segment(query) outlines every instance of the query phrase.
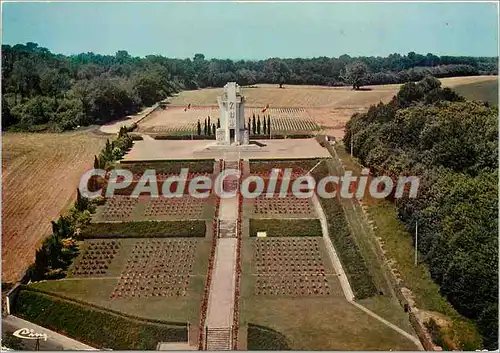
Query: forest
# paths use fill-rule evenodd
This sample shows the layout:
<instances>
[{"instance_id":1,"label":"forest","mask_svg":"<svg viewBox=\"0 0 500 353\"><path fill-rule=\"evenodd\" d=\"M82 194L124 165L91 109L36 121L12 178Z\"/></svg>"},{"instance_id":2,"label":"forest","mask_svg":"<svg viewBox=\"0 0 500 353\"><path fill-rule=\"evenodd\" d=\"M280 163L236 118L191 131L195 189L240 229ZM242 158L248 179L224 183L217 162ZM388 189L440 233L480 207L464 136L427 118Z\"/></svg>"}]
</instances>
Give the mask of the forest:
<instances>
[{"instance_id":1,"label":"forest","mask_svg":"<svg viewBox=\"0 0 500 353\"><path fill-rule=\"evenodd\" d=\"M404 223L411 234L415 234L415 227L418 222L418 248L421 261L427 263L434 281L439 284L442 293L460 314L475 321L483 337L484 346L489 350L498 349L498 107L480 102L467 101L448 88L441 88L439 80L428 77L417 83L406 83L389 103L372 106L367 113L354 115L347 125L344 140L345 146L353 145L353 155L375 175L411 175L420 177L420 185L417 199L404 198L394 200L400 220Z\"/></svg>"},{"instance_id":2,"label":"forest","mask_svg":"<svg viewBox=\"0 0 500 353\"><path fill-rule=\"evenodd\" d=\"M192 59L178 59L149 54L145 58L133 57L126 51L122 50L113 55L98 55L90 52L67 56L53 53L35 43L29 42L25 44L2 45L2 129L17 131L61 131L94 124L101 124L136 112L143 107L149 106L181 90L209 87L221 87L229 81L235 81L242 85L252 85L257 83L286 84L302 84L335 86L350 85L357 90L361 85L399 83L419 80L428 75L437 77L466 76L485 74L498 74L498 59L491 57L466 57L438 56L431 54L422 55L411 52L406 55L392 54L387 57L352 57L345 55L335 58L322 57L309 59L293 58L287 59L271 58L257 61L206 59L203 54L195 54Z\"/></svg>"}]
</instances>

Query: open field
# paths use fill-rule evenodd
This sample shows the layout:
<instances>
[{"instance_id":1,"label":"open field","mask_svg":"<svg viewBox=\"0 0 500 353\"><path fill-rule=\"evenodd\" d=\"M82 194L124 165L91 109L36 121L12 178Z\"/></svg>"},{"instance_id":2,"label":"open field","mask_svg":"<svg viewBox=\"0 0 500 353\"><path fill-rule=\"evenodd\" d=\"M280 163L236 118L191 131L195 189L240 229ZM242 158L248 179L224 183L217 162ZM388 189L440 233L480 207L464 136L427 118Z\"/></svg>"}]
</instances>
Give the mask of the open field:
<instances>
[{"instance_id":1,"label":"open field","mask_svg":"<svg viewBox=\"0 0 500 353\"><path fill-rule=\"evenodd\" d=\"M364 91L354 91L349 87L302 86L292 85L286 85L281 90L277 85L259 84L249 88L242 87L242 93L246 98L246 107L252 107L258 110L269 104L268 112L278 108L294 108L323 129L325 133L339 138L343 137L343 129L345 124L354 113L364 111L371 105L389 101L396 93L402 85L398 84L371 86L366 86ZM193 123L199 118L203 119L207 116L201 107L215 107L218 95L222 94L222 88L208 88L203 90L184 91L169 99L171 105L168 109L179 109L179 114L186 113L194 115L187 123ZM497 76L473 76L471 77L457 77L441 79L443 86L452 88L463 85L484 83L497 82ZM140 123L149 128L155 125L162 125L165 118L159 118L153 119L153 115ZM185 123L181 114L179 118L171 118L180 126ZM184 112L184 107L188 105L197 106L197 110ZM302 120L304 117L289 113L291 118ZM214 110L210 117L217 119L218 112ZM470 94L463 94L470 99L479 99ZM488 97L493 96L492 92ZM272 118L274 113L270 113Z\"/></svg>"},{"instance_id":2,"label":"open field","mask_svg":"<svg viewBox=\"0 0 500 353\"><path fill-rule=\"evenodd\" d=\"M76 198L76 189L83 172L92 167L93 156L98 153L105 143L105 138L90 135L79 131L78 133L51 134L37 134L3 133L2 138L2 249L2 281L13 282L19 279L34 258L35 250L51 229L50 221L56 219L70 204Z\"/></svg>"},{"instance_id":3,"label":"open field","mask_svg":"<svg viewBox=\"0 0 500 353\"><path fill-rule=\"evenodd\" d=\"M70 275L67 279L46 281L35 283L32 287L127 314L149 319L182 322L191 322L194 326L199 320L201 299L208 263L210 247L210 240L206 238L171 238L167 239L130 239L88 240L82 246L83 251L70 269ZM118 245L117 253L109 263L105 273L97 275L89 271L94 265L90 262L101 254L96 254L96 244L104 244L110 248L113 244Z\"/></svg>"},{"instance_id":4,"label":"open field","mask_svg":"<svg viewBox=\"0 0 500 353\"><path fill-rule=\"evenodd\" d=\"M272 253L273 248L258 242L284 241L276 238L267 240L245 238L243 242L242 255L242 276L240 326L244 327L249 323L265 326L286 337L292 350L417 350L412 342L346 301L324 248L320 237L316 243L314 238L289 238L285 240L291 242L301 240L314 242L301 244L302 248L292 246L288 251L295 254L291 265L274 267L268 264L263 266L263 261L269 260L275 264L280 264L278 255ZM279 272L271 274L268 270Z\"/></svg>"},{"instance_id":5,"label":"open field","mask_svg":"<svg viewBox=\"0 0 500 353\"><path fill-rule=\"evenodd\" d=\"M399 89L401 85L397 84L370 86L364 86L369 91L352 91L350 87L337 87L294 85L285 85L283 89L278 88L278 85L264 84L259 84L252 88L242 87L242 93L246 99L246 107L265 107L267 103L272 108L300 108L329 108L352 107L365 107L391 98ZM218 95L222 94L223 88L209 88L201 90L184 91L169 99L172 106L186 106L190 104L194 106L212 106L216 105ZM497 81L497 76L472 76L470 77L457 77L440 79L444 87L453 87L465 84L486 81Z\"/></svg>"}]
</instances>

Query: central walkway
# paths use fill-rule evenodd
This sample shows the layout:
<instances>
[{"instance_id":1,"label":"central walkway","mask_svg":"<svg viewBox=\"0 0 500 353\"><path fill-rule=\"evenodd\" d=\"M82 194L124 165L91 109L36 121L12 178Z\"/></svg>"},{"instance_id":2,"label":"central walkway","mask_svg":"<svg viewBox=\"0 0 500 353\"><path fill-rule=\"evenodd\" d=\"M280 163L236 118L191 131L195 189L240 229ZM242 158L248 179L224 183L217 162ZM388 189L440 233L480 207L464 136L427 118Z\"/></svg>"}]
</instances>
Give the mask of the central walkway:
<instances>
[{"instance_id":1,"label":"central walkway","mask_svg":"<svg viewBox=\"0 0 500 353\"><path fill-rule=\"evenodd\" d=\"M221 198L219 208L219 218L218 237L216 247L212 280L209 295L206 325L207 327L206 350L230 350L231 346L233 317L234 313L235 277L237 246L237 231L236 227L238 218L238 196L228 198ZM226 160L224 169L238 169L238 162L227 162ZM226 191L234 190L236 183L233 187L225 188Z\"/></svg>"}]
</instances>

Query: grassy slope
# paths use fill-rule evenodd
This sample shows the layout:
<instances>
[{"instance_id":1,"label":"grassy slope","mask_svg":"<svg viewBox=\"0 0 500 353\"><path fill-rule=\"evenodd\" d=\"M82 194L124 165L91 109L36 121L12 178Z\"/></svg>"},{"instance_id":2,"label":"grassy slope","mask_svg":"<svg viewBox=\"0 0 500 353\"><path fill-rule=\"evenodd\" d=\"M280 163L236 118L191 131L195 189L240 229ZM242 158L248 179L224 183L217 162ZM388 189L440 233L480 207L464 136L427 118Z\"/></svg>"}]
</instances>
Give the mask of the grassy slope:
<instances>
[{"instance_id":1,"label":"grassy slope","mask_svg":"<svg viewBox=\"0 0 500 353\"><path fill-rule=\"evenodd\" d=\"M16 314L28 320L43 326L60 332L96 347L118 349L155 349L158 341L182 341L187 340L187 327L166 325L128 318L119 315L41 293L26 290L22 290L17 298L15 308Z\"/></svg>"},{"instance_id":2,"label":"grassy slope","mask_svg":"<svg viewBox=\"0 0 500 353\"><path fill-rule=\"evenodd\" d=\"M471 83L458 86L453 88L456 92L464 97L469 100L473 100L486 101L492 104L498 105L498 80L491 80L493 81L488 81Z\"/></svg>"}]
</instances>

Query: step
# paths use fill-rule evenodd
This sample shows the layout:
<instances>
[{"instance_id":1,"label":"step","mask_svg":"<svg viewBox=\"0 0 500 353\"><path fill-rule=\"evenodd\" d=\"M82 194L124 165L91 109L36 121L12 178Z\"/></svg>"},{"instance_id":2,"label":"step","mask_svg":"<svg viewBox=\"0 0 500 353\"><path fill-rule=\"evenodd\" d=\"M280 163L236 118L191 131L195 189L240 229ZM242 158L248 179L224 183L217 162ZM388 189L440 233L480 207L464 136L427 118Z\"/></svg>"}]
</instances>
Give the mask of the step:
<instances>
[{"instance_id":1,"label":"step","mask_svg":"<svg viewBox=\"0 0 500 353\"><path fill-rule=\"evenodd\" d=\"M207 343L206 350L231 350L231 329L225 328L220 328L210 329L210 327L207 331Z\"/></svg>"}]
</instances>

